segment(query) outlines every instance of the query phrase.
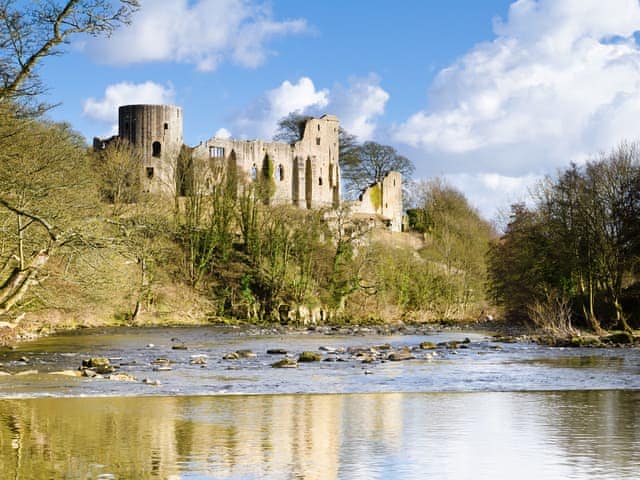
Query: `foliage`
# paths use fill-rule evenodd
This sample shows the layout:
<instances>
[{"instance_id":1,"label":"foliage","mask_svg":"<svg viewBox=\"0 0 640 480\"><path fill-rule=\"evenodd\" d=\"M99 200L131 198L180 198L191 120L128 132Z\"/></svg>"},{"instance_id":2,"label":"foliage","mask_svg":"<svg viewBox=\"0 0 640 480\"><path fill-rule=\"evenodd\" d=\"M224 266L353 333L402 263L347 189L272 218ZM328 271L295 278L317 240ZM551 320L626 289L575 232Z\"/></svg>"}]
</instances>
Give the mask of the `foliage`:
<instances>
[{"instance_id":1,"label":"foliage","mask_svg":"<svg viewBox=\"0 0 640 480\"><path fill-rule=\"evenodd\" d=\"M275 169L274 163L268 154L265 154L261 171L257 184L258 191L262 201L265 205L269 204L275 192L276 186L274 177Z\"/></svg>"},{"instance_id":2,"label":"foliage","mask_svg":"<svg viewBox=\"0 0 640 480\"><path fill-rule=\"evenodd\" d=\"M3 277L0 281L0 310L6 312L19 302L36 279L38 273L60 248L81 248L83 244L83 225L97 204L90 163L81 138L66 125L26 119L16 115L10 103L0 101L0 212L0 220L3 224L1 257Z\"/></svg>"},{"instance_id":3,"label":"foliage","mask_svg":"<svg viewBox=\"0 0 640 480\"><path fill-rule=\"evenodd\" d=\"M124 205L133 203L137 201L140 193L140 168L142 161L140 153L127 140L117 139L108 144L104 150L99 150L95 153L94 168L99 177L99 185L101 197L106 201L112 204L116 215L122 209Z\"/></svg>"},{"instance_id":4,"label":"foliage","mask_svg":"<svg viewBox=\"0 0 640 480\"><path fill-rule=\"evenodd\" d=\"M526 307L544 300L546 293L554 291L570 300L574 317L599 332L603 324L610 326L616 324L629 331L630 310L623 303L623 298L632 303L637 302L636 293L625 297L625 292L633 292L638 280L639 249L638 220L640 216L640 157L637 145L623 144L611 153L586 163L583 167L573 165L553 179L549 178L539 186L535 207L528 209L520 205L513 207L511 220L503 237L490 248L490 284L497 301L501 302L512 315L526 316Z\"/></svg>"},{"instance_id":5,"label":"foliage","mask_svg":"<svg viewBox=\"0 0 640 480\"><path fill-rule=\"evenodd\" d=\"M313 117L296 112L292 112L278 121L278 128L273 138L274 141L280 141L292 144L302 139L307 121Z\"/></svg>"},{"instance_id":6,"label":"foliage","mask_svg":"<svg viewBox=\"0 0 640 480\"><path fill-rule=\"evenodd\" d=\"M440 267L449 279L449 298L463 309L466 303L474 303L484 299L484 280L486 276L486 255L489 243L494 234L491 225L479 216L477 211L470 206L463 194L440 179L420 182L414 185L414 195L417 199L415 216L424 233L426 245L421 253L426 260ZM452 278L458 279L455 283L450 283Z\"/></svg>"},{"instance_id":7,"label":"foliage","mask_svg":"<svg viewBox=\"0 0 640 480\"><path fill-rule=\"evenodd\" d=\"M382 181L385 176L391 171L397 171L406 179L410 178L414 171L414 167L411 161L397 152L393 147L379 144L371 141L367 141L351 150L346 161L341 160L341 169L344 186L347 196L354 197L369 186Z\"/></svg>"}]
</instances>

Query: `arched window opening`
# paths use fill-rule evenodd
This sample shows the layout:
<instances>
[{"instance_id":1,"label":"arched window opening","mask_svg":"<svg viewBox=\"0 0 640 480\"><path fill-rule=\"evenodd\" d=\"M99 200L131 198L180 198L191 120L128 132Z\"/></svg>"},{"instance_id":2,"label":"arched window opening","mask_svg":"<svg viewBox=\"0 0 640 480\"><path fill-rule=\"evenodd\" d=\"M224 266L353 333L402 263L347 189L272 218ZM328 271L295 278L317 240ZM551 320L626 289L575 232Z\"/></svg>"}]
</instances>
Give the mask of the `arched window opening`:
<instances>
[{"instance_id":1,"label":"arched window opening","mask_svg":"<svg viewBox=\"0 0 640 480\"><path fill-rule=\"evenodd\" d=\"M164 130L168 130L169 126L169 125L168 123L164 123Z\"/></svg>"},{"instance_id":2,"label":"arched window opening","mask_svg":"<svg viewBox=\"0 0 640 480\"><path fill-rule=\"evenodd\" d=\"M280 181L284 181L284 169L281 163L278 167L277 170L277 176L279 180Z\"/></svg>"},{"instance_id":3,"label":"arched window opening","mask_svg":"<svg viewBox=\"0 0 640 480\"><path fill-rule=\"evenodd\" d=\"M157 141L154 141L152 145L152 156L155 157L160 157L161 155L161 143Z\"/></svg>"},{"instance_id":4,"label":"arched window opening","mask_svg":"<svg viewBox=\"0 0 640 480\"><path fill-rule=\"evenodd\" d=\"M252 180L256 180L257 178L257 169L255 164L253 164L250 171L250 175Z\"/></svg>"},{"instance_id":5,"label":"arched window opening","mask_svg":"<svg viewBox=\"0 0 640 480\"><path fill-rule=\"evenodd\" d=\"M146 175L149 180L153 179L154 177L154 168L152 167L146 167Z\"/></svg>"},{"instance_id":6,"label":"arched window opening","mask_svg":"<svg viewBox=\"0 0 640 480\"><path fill-rule=\"evenodd\" d=\"M318 185L321 186L323 185L323 181L322 177L319 177L318 181Z\"/></svg>"}]
</instances>

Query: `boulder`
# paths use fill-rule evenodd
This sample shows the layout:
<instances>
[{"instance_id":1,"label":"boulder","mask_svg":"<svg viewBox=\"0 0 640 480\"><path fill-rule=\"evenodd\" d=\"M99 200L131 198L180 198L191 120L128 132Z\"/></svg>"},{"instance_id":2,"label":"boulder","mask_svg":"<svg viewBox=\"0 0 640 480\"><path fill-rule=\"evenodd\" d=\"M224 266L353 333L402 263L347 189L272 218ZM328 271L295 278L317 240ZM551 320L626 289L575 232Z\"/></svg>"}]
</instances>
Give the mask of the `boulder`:
<instances>
[{"instance_id":1,"label":"boulder","mask_svg":"<svg viewBox=\"0 0 640 480\"><path fill-rule=\"evenodd\" d=\"M297 368L298 365L296 361L289 358L284 358L272 364L271 363L271 367L276 368Z\"/></svg>"},{"instance_id":2,"label":"boulder","mask_svg":"<svg viewBox=\"0 0 640 480\"><path fill-rule=\"evenodd\" d=\"M388 355L387 359L391 361L402 361L406 360L415 359L415 356L409 352L405 351L399 351L397 352L393 352Z\"/></svg>"},{"instance_id":3,"label":"boulder","mask_svg":"<svg viewBox=\"0 0 640 480\"><path fill-rule=\"evenodd\" d=\"M252 350L246 349L240 349L242 350L238 350L235 352L239 359L240 358L254 358L257 356Z\"/></svg>"},{"instance_id":4,"label":"boulder","mask_svg":"<svg viewBox=\"0 0 640 480\"><path fill-rule=\"evenodd\" d=\"M163 384L158 380L154 379L144 378L142 381L142 383L153 386L160 386Z\"/></svg>"},{"instance_id":5,"label":"boulder","mask_svg":"<svg viewBox=\"0 0 640 480\"><path fill-rule=\"evenodd\" d=\"M102 357L93 357L87 360L83 360L81 369L89 369L93 370L96 374L109 374L114 371L114 367L110 363L109 359Z\"/></svg>"},{"instance_id":6,"label":"boulder","mask_svg":"<svg viewBox=\"0 0 640 480\"><path fill-rule=\"evenodd\" d=\"M78 370L72 371L74 370L63 370L65 371L60 371L50 372L51 375L55 375L73 377L78 377L82 376L82 372Z\"/></svg>"},{"instance_id":7,"label":"boulder","mask_svg":"<svg viewBox=\"0 0 640 480\"><path fill-rule=\"evenodd\" d=\"M437 347L437 345L433 342L428 341L424 341L420 343L420 349L427 350L436 349Z\"/></svg>"},{"instance_id":8,"label":"boulder","mask_svg":"<svg viewBox=\"0 0 640 480\"><path fill-rule=\"evenodd\" d=\"M308 351L304 351L299 355L298 360L298 362L316 362L321 361L322 357L321 355L315 352Z\"/></svg>"},{"instance_id":9,"label":"boulder","mask_svg":"<svg viewBox=\"0 0 640 480\"><path fill-rule=\"evenodd\" d=\"M224 360L237 360L240 358L238 354L235 352L231 352L226 354L222 357L223 359Z\"/></svg>"},{"instance_id":10,"label":"boulder","mask_svg":"<svg viewBox=\"0 0 640 480\"><path fill-rule=\"evenodd\" d=\"M120 381L133 382L137 381L137 379L131 375L124 373L115 373L117 374L112 374L107 377L109 380Z\"/></svg>"},{"instance_id":11,"label":"boulder","mask_svg":"<svg viewBox=\"0 0 640 480\"><path fill-rule=\"evenodd\" d=\"M266 353L270 355L285 355L288 353L286 349L280 348L271 348L273 349L268 349Z\"/></svg>"}]
</instances>

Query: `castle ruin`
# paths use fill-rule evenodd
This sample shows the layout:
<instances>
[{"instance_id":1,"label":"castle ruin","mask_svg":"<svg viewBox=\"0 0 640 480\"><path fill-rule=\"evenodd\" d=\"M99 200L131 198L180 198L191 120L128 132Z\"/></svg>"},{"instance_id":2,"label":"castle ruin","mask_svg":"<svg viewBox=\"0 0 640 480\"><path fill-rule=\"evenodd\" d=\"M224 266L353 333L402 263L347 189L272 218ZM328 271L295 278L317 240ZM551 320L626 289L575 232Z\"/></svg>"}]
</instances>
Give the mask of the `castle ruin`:
<instances>
[{"instance_id":1,"label":"castle ruin","mask_svg":"<svg viewBox=\"0 0 640 480\"><path fill-rule=\"evenodd\" d=\"M255 181L265 174L265 168L271 167L274 188L270 204L286 204L308 209L327 207L336 209L341 203L341 183L339 163L339 122L337 117L330 115L307 119L300 139L294 143L238 140L213 137L192 148L192 161L187 165L180 164L179 158L183 143L182 109L176 106L162 105L127 105L119 107L118 135L109 139L94 139L94 149L104 149L112 141L118 138L126 140L140 152L142 163L140 171L141 186L144 193L171 195L183 193L180 179L195 175L207 177L206 182L215 181L216 175L211 171L217 167L234 169L240 180ZM402 231L402 178L398 172L390 172L382 181L367 188L351 208L354 214L375 217L383 222L393 231ZM182 170L195 166L204 167L188 172Z\"/></svg>"}]
</instances>

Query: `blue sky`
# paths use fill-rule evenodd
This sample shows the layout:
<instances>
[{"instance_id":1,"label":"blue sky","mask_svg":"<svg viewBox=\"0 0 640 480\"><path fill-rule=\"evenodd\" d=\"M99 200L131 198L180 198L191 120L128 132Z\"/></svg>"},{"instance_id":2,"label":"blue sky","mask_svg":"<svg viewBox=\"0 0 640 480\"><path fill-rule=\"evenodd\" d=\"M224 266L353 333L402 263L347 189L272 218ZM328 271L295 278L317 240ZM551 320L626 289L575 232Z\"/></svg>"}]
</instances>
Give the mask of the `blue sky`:
<instances>
[{"instance_id":1,"label":"blue sky","mask_svg":"<svg viewBox=\"0 0 640 480\"><path fill-rule=\"evenodd\" d=\"M537 179L574 161L579 163L626 140L636 140L640 110L640 51L636 39L640 24L639 0L421 0L283 1L241 0L145 0L132 25L105 39L77 38L64 56L48 58L41 71L51 102L61 104L49 114L53 119L67 121L88 138L112 134L119 103L172 103L183 107L186 144L194 145L216 134L244 138L270 138L280 117L292 110L313 114L332 113L339 116L343 126L361 139L390 144L414 161L418 180L441 176L462 190L488 219L525 197L528 189Z\"/></svg>"}]
</instances>

